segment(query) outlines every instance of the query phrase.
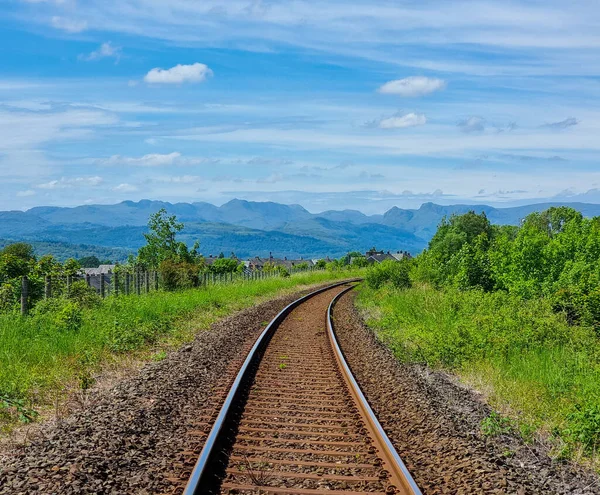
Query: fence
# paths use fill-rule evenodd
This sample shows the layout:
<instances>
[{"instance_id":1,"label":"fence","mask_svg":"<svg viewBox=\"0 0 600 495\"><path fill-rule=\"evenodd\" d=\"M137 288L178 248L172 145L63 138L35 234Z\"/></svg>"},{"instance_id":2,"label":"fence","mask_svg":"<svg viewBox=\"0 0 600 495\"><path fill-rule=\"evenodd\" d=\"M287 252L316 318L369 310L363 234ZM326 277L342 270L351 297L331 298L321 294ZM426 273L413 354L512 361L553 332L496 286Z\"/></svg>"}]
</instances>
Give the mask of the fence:
<instances>
[{"instance_id":1,"label":"fence","mask_svg":"<svg viewBox=\"0 0 600 495\"><path fill-rule=\"evenodd\" d=\"M159 290L161 286L160 274L155 271L136 271L132 273L122 272L78 275L63 277L54 277L46 276L44 281L43 298L48 299L71 293L73 283L84 280L88 287L92 288L103 298L111 296L128 295L140 295ZM277 269L268 271L246 271L239 273L225 273L219 274L212 272L200 272L197 288L207 287L232 283L242 281L253 281L281 277L281 273ZM31 305L31 289L30 280L25 275L22 279L21 290L21 314L26 315ZM317 270L313 266L300 269L294 267L287 270L291 274Z\"/></svg>"}]
</instances>

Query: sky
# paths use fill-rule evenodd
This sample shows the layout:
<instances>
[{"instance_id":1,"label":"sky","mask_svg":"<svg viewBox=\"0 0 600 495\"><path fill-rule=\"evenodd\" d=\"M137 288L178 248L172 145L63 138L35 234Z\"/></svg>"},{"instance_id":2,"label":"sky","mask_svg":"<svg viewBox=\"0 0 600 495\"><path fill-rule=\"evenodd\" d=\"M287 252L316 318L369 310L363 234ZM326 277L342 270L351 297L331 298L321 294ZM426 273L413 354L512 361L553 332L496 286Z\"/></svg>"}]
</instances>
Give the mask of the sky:
<instances>
[{"instance_id":1,"label":"sky","mask_svg":"<svg viewBox=\"0 0 600 495\"><path fill-rule=\"evenodd\" d=\"M494 1L278 0L1 0L0 17L0 209L25 209L39 205L68 206L147 199L221 204L233 198L301 204L311 211L350 208L378 214L392 207L415 208L427 201L441 204L480 203L503 206L549 201L600 202L600 8L597 0Z\"/></svg>"}]
</instances>

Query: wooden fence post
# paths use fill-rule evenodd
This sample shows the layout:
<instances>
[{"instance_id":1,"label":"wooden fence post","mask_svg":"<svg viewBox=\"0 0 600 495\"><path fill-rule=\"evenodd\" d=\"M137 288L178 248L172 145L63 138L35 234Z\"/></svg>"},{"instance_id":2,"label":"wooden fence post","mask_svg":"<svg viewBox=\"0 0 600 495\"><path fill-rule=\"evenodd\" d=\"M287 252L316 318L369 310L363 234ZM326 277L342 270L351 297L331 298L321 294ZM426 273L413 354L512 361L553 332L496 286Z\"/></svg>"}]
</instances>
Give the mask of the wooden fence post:
<instances>
[{"instance_id":1,"label":"wooden fence post","mask_svg":"<svg viewBox=\"0 0 600 495\"><path fill-rule=\"evenodd\" d=\"M139 270L137 271L136 272L136 277L135 275L136 280L136 284L135 282L136 288L136 293L138 296L141 295L141 274Z\"/></svg>"},{"instance_id":2,"label":"wooden fence post","mask_svg":"<svg viewBox=\"0 0 600 495\"><path fill-rule=\"evenodd\" d=\"M49 275L46 275L45 280L45 298L46 300L51 298L52 297L51 278Z\"/></svg>"},{"instance_id":3,"label":"wooden fence post","mask_svg":"<svg viewBox=\"0 0 600 495\"><path fill-rule=\"evenodd\" d=\"M154 280L154 287L155 291L158 291L159 289L159 285L158 272L156 271L153 272Z\"/></svg>"},{"instance_id":4,"label":"wooden fence post","mask_svg":"<svg viewBox=\"0 0 600 495\"><path fill-rule=\"evenodd\" d=\"M100 273L100 294L102 298L105 298L105 275L104 273Z\"/></svg>"},{"instance_id":5,"label":"wooden fence post","mask_svg":"<svg viewBox=\"0 0 600 495\"><path fill-rule=\"evenodd\" d=\"M21 315L25 316L27 313L28 294L29 286L28 279L26 276L22 276L21 298Z\"/></svg>"},{"instance_id":6,"label":"wooden fence post","mask_svg":"<svg viewBox=\"0 0 600 495\"><path fill-rule=\"evenodd\" d=\"M119 276L118 272L115 272L113 275L114 296L118 296L119 292Z\"/></svg>"},{"instance_id":7,"label":"wooden fence post","mask_svg":"<svg viewBox=\"0 0 600 495\"><path fill-rule=\"evenodd\" d=\"M127 271L125 274L125 294L128 295L130 294L130 275Z\"/></svg>"},{"instance_id":8,"label":"wooden fence post","mask_svg":"<svg viewBox=\"0 0 600 495\"><path fill-rule=\"evenodd\" d=\"M147 271L144 272L145 286L145 291L147 295L150 291L150 285L149 272Z\"/></svg>"}]
</instances>

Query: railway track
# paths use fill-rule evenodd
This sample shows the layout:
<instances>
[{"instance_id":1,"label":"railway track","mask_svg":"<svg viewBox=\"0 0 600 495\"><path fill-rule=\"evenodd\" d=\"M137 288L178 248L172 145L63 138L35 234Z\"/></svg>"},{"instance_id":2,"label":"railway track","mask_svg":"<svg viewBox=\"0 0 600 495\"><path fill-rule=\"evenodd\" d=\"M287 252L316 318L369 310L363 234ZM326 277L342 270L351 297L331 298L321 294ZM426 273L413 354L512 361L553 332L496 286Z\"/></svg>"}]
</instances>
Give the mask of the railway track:
<instances>
[{"instance_id":1,"label":"railway track","mask_svg":"<svg viewBox=\"0 0 600 495\"><path fill-rule=\"evenodd\" d=\"M305 495L335 493L342 495L373 494L421 494L417 486L379 424L350 371L335 338L331 309L338 297L353 287L350 283L342 283L314 292L290 304L265 329L246 358L207 437L199 457L184 490L185 495L212 494L294 494Z\"/></svg>"}]
</instances>

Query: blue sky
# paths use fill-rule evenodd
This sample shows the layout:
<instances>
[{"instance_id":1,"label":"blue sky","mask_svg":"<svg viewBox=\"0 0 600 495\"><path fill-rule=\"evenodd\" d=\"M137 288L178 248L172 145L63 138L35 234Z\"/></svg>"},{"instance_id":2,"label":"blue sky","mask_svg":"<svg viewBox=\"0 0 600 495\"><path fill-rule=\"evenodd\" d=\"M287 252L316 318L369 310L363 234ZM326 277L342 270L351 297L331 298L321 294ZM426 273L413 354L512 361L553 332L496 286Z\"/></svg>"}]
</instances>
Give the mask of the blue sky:
<instances>
[{"instance_id":1,"label":"blue sky","mask_svg":"<svg viewBox=\"0 0 600 495\"><path fill-rule=\"evenodd\" d=\"M343 1L78 0L4 0L0 5L0 172L3 183L0 209L24 209L37 205L73 205L147 198L174 201L205 201L220 204L232 198L299 203L313 211L353 207L369 213L381 212L392 206L417 207L424 202L511 205L550 200L600 202L600 4L596 1L366 1Z\"/></svg>"}]
</instances>

